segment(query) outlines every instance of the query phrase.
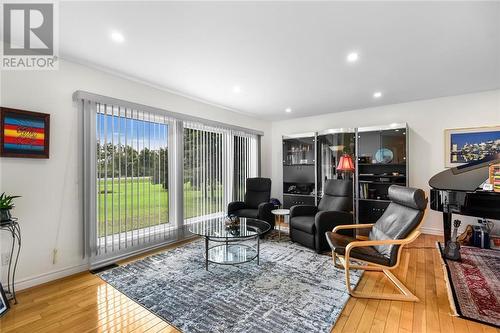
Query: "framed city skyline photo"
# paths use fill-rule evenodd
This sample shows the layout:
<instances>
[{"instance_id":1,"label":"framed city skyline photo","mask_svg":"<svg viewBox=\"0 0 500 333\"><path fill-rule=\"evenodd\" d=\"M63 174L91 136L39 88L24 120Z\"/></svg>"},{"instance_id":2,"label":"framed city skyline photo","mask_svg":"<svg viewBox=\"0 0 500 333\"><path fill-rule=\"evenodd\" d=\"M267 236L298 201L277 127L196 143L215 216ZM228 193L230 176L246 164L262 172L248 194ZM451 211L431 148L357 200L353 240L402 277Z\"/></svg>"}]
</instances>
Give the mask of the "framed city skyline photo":
<instances>
[{"instance_id":1,"label":"framed city skyline photo","mask_svg":"<svg viewBox=\"0 0 500 333\"><path fill-rule=\"evenodd\" d=\"M491 154L500 153L500 126L494 126L490 127L465 128L455 129L445 129L445 167L454 167L482 159Z\"/></svg>"},{"instance_id":2,"label":"framed city skyline photo","mask_svg":"<svg viewBox=\"0 0 500 333\"><path fill-rule=\"evenodd\" d=\"M0 156L5 157L40 158L49 158L49 140L50 116L49 114L26 111L1 107L0 110Z\"/></svg>"}]
</instances>

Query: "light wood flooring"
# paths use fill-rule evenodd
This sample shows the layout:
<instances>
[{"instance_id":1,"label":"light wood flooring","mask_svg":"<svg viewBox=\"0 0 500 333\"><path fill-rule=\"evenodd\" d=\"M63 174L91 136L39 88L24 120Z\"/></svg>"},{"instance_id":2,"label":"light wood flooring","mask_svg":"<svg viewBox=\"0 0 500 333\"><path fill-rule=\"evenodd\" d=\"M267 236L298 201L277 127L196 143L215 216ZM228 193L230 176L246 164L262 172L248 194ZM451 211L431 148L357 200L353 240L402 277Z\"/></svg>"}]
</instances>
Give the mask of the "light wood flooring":
<instances>
[{"instance_id":1,"label":"light wood flooring","mask_svg":"<svg viewBox=\"0 0 500 333\"><path fill-rule=\"evenodd\" d=\"M96 276L89 273L82 273L22 291L18 295L19 304L14 306L0 321L0 332L52 332L177 332L176 329L125 296ZM473 322L450 316L450 312L440 259L435 246L436 236L424 235L404 250L401 267L395 273L421 300L417 303L354 299L350 299L331 332L441 332L500 333L500 330ZM382 273L366 272L360 282L358 289L388 292L395 289L385 280Z\"/></svg>"}]
</instances>

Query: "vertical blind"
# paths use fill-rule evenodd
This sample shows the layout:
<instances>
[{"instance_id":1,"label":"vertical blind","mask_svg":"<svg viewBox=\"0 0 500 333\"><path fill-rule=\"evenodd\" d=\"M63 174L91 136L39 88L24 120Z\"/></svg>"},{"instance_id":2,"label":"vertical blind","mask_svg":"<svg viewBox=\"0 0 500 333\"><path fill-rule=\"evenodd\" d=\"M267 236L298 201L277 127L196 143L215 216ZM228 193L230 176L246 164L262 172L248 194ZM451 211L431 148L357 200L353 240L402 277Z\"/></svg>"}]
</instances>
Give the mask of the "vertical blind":
<instances>
[{"instance_id":1,"label":"vertical blind","mask_svg":"<svg viewBox=\"0 0 500 333\"><path fill-rule=\"evenodd\" d=\"M224 215L229 202L235 200L244 200L246 178L258 176L257 136L222 128L207 126L200 123L184 122L184 167L183 171L184 183L184 219L186 223L192 223L208 217L214 217Z\"/></svg>"},{"instance_id":2,"label":"vertical blind","mask_svg":"<svg viewBox=\"0 0 500 333\"><path fill-rule=\"evenodd\" d=\"M258 174L258 160L256 157L258 153L257 148L257 137L258 136L242 132L234 132L234 146L233 150L234 158L234 199L243 202L246 190L246 178L256 177Z\"/></svg>"},{"instance_id":3,"label":"vertical blind","mask_svg":"<svg viewBox=\"0 0 500 333\"><path fill-rule=\"evenodd\" d=\"M200 119L183 119L182 115L129 102L83 92L76 92L75 97L82 113L83 131L82 177L83 185L84 255L90 257L91 267L99 267L145 249L179 239L183 234L184 226L195 221L225 214L229 202L244 199L246 178L259 176L259 134Z\"/></svg>"},{"instance_id":4,"label":"vertical blind","mask_svg":"<svg viewBox=\"0 0 500 333\"><path fill-rule=\"evenodd\" d=\"M97 241L95 245L96 256L103 254L167 238L171 230L169 226L169 133L172 129L172 119L148 112L111 105L96 103L96 221Z\"/></svg>"}]
</instances>

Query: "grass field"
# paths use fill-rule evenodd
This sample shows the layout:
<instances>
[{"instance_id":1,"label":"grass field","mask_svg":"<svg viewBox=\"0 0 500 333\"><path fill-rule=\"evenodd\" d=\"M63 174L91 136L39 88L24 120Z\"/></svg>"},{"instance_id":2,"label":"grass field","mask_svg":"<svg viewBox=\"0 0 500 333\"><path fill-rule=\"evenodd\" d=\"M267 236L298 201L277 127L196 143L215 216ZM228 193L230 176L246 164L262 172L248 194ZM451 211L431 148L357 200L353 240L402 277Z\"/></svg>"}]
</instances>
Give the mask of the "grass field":
<instances>
[{"instance_id":1,"label":"grass field","mask_svg":"<svg viewBox=\"0 0 500 333\"><path fill-rule=\"evenodd\" d=\"M111 181L98 181L99 194L98 199L99 235L102 236L125 231L140 229L146 227L164 224L169 222L168 191L164 189L161 184L152 184L149 178L126 179ZM216 208L216 199L209 200L204 196L202 192L191 187L189 183L184 185L184 218L194 217L203 198L205 198L205 208L207 213L215 212Z\"/></svg>"}]
</instances>

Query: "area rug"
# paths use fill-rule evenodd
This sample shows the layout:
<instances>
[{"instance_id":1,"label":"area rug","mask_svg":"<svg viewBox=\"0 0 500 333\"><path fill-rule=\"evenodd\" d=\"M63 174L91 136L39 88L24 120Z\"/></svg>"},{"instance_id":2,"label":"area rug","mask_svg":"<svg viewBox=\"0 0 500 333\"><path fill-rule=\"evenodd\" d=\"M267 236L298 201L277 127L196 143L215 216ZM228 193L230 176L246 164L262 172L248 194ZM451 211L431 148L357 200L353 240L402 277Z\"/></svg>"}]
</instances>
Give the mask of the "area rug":
<instances>
[{"instance_id":1,"label":"area rug","mask_svg":"<svg viewBox=\"0 0 500 333\"><path fill-rule=\"evenodd\" d=\"M331 257L317 254L313 251L286 240L277 241L272 238L261 241L261 258L258 266L255 261L237 266L229 266L210 264L208 273L205 269L203 256L204 242L200 240L141 260L100 273L101 278L138 303L184 332L308 332L329 332L340 314L349 297L346 291L343 271L333 267ZM358 283L361 272L352 272L352 288Z\"/></svg>"},{"instance_id":2,"label":"area rug","mask_svg":"<svg viewBox=\"0 0 500 333\"><path fill-rule=\"evenodd\" d=\"M461 257L461 261L455 261L449 260L443 257L446 273L447 283L449 287L451 305L456 311L456 315L499 328L500 322L500 251L494 250L481 249L474 247L464 246L460 249ZM442 254L443 247L439 244L439 248Z\"/></svg>"}]
</instances>

